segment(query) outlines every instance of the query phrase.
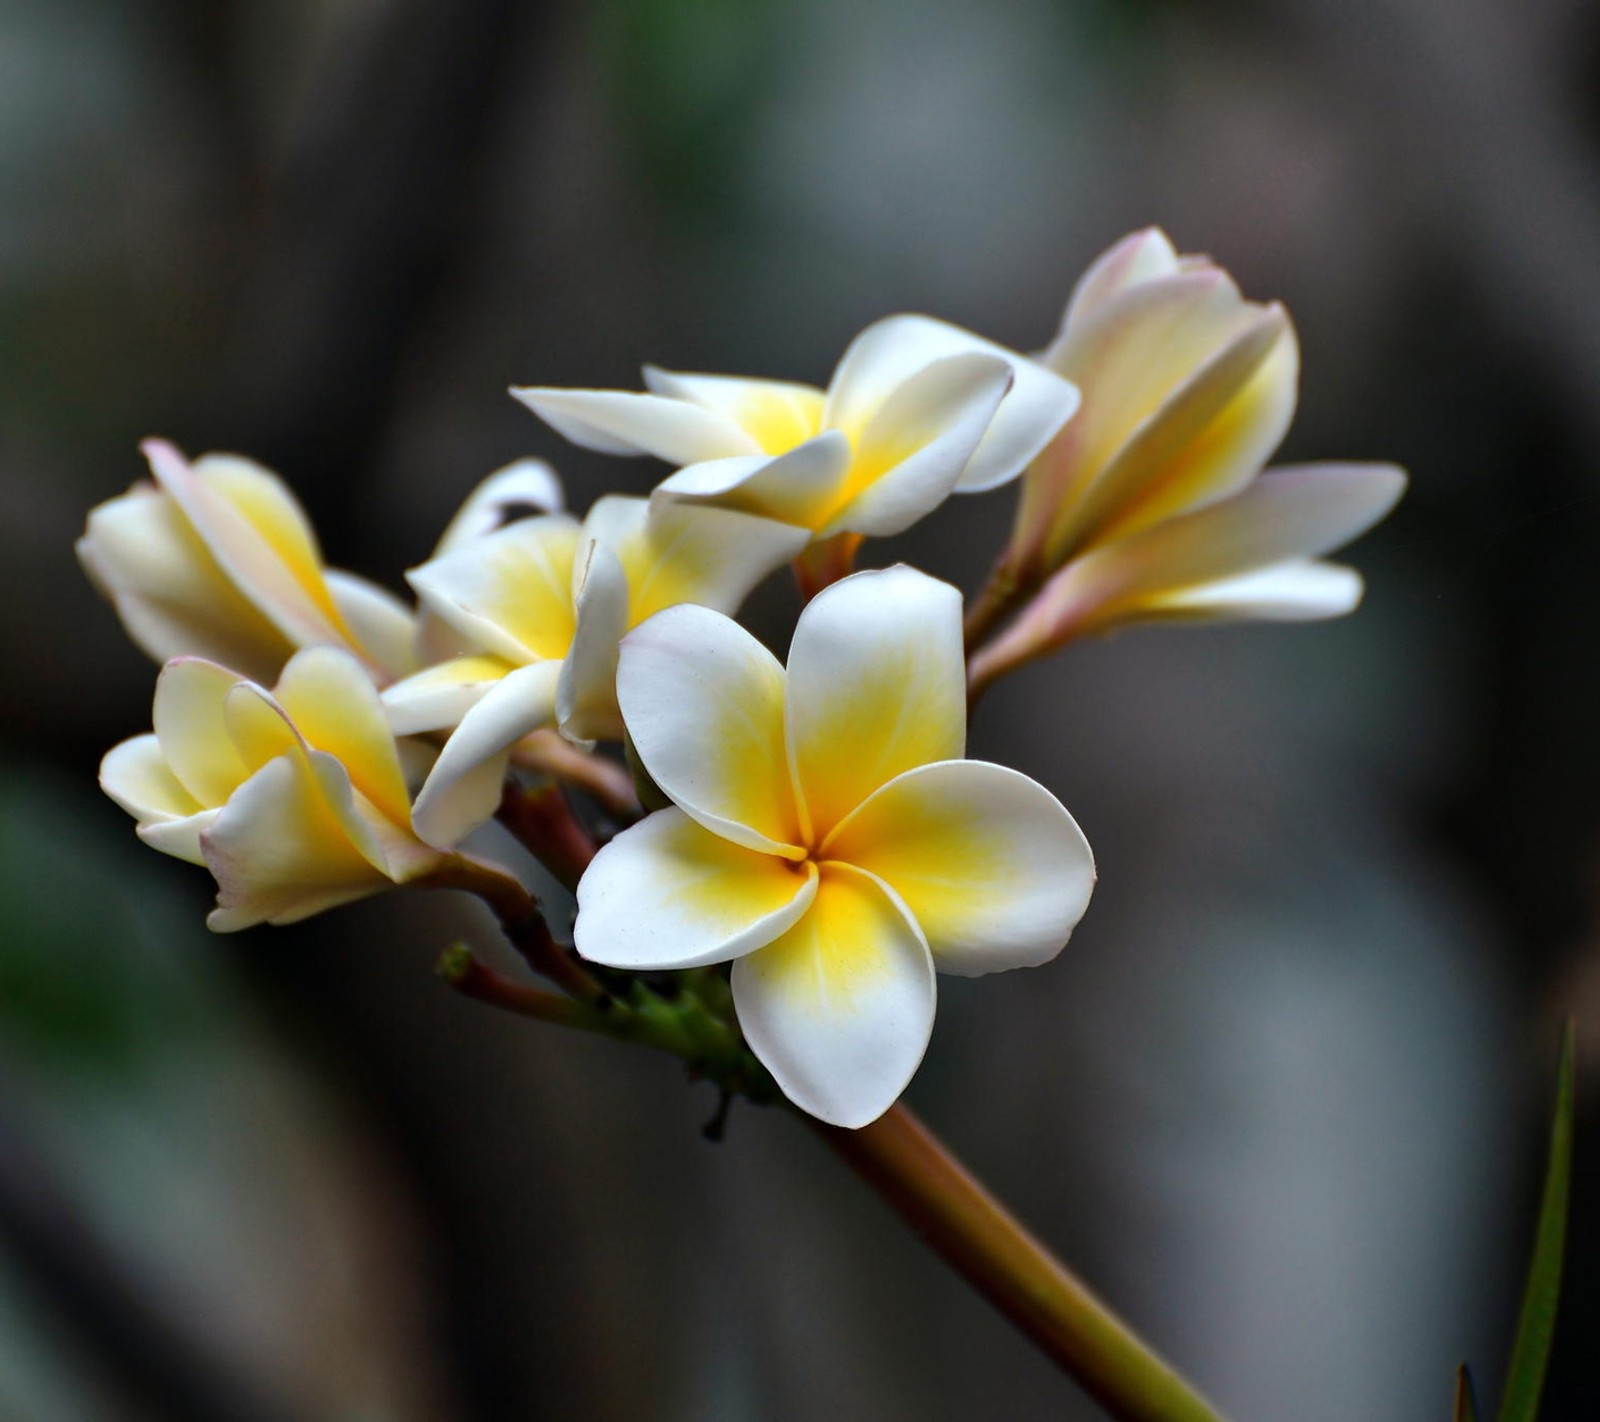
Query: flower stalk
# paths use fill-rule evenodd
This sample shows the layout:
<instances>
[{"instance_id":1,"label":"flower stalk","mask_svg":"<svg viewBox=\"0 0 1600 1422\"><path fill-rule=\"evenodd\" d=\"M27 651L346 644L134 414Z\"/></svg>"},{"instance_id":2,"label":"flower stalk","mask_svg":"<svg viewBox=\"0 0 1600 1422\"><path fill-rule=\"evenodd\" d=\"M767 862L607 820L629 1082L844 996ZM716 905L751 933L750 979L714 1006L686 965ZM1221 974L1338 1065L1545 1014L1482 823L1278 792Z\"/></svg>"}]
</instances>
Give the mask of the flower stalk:
<instances>
[{"instance_id":1,"label":"flower stalk","mask_svg":"<svg viewBox=\"0 0 1600 1422\"><path fill-rule=\"evenodd\" d=\"M1063 1369L1118 1422L1222 1422L1221 1415L1058 1260L959 1162L909 1109L898 1103L867 1127L854 1131L810 1121L827 1145L887 1202L925 1241Z\"/></svg>"}]
</instances>

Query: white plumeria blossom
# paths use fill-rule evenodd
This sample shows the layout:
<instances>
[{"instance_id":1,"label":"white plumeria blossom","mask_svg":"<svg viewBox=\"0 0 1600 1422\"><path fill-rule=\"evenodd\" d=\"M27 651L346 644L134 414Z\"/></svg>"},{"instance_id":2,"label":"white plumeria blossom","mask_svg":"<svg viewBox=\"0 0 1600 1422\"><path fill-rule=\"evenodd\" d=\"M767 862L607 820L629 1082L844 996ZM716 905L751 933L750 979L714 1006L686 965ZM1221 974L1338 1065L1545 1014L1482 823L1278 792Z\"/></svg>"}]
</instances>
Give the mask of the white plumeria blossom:
<instances>
[{"instance_id":1,"label":"white plumeria blossom","mask_svg":"<svg viewBox=\"0 0 1600 1422\"><path fill-rule=\"evenodd\" d=\"M193 656L172 660L158 676L153 712L154 732L125 741L107 754L101 765L101 788L135 818L140 838L165 853L211 868L219 887L218 902L207 923L224 932L263 922L286 923L429 872L442 858L411 831L410 798L400 750L366 670L344 650L324 646L295 653L272 691L219 664Z\"/></svg>"},{"instance_id":2,"label":"white plumeria blossom","mask_svg":"<svg viewBox=\"0 0 1600 1422\"><path fill-rule=\"evenodd\" d=\"M388 688L383 699L396 733L452 731L415 804L412 821L424 839L444 849L491 816L498 805L510 752L527 734L552 725L572 740L620 739L623 728L614 693L619 640L629 628L673 603L692 602L732 613L759 581L802 549L807 536L791 526L728 510L671 505L653 508L647 499L611 495L597 501L581 523L564 513L530 517L462 543L407 575L429 615L446 625L469 650Z\"/></svg>"},{"instance_id":3,"label":"white plumeria blossom","mask_svg":"<svg viewBox=\"0 0 1600 1422\"><path fill-rule=\"evenodd\" d=\"M741 510L804 527L819 540L843 533L881 537L900 533L941 504L950 493L989 490L1017 476L1074 414L1079 396L1070 382L1028 359L960 328L920 315L899 315L876 322L852 341L826 389L775 380L682 374L645 367L646 393L529 387L512 392L561 434L582 446L617 455L653 455L681 467L658 487L657 496Z\"/></svg>"},{"instance_id":4,"label":"white plumeria blossom","mask_svg":"<svg viewBox=\"0 0 1600 1422\"><path fill-rule=\"evenodd\" d=\"M412 614L387 591L355 575L326 568L305 512L281 480L255 463L234 455L210 454L190 463L166 441L150 440L142 445L154 479L92 509L76 553L90 578L114 606L133 641L159 663L184 654L208 657L263 681L272 681L296 649L319 645L341 646L358 656L373 678L383 683L414 668Z\"/></svg>"},{"instance_id":5,"label":"white plumeria blossom","mask_svg":"<svg viewBox=\"0 0 1600 1422\"><path fill-rule=\"evenodd\" d=\"M966 710L960 594L949 585L903 566L851 576L822 591L802 612L786 670L758 641L727 617L698 606L671 607L628 634L622 645L617 694L635 750L672 803L602 847L579 885L575 945L591 961L624 969L665 970L734 960L732 990L744 1037L793 1102L824 1121L855 1128L874 1120L897 1098L923 1057L935 1013L934 969L969 975L1043 963L1059 952L1086 908L1094 881L1093 855L1073 818L1046 789L1017 771L965 759Z\"/></svg>"},{"instance_id":6,"label":"white plumeria blossom","mask_svg":"<svg viewBox=\"0 0 1600 1422\"><path fill-rule=\"evenodd\" d=\"M1320 464L1261 472L1290 425L1296 402L1299 351L1288 315L1279 305L1247 302L1227 274L1203 257L1179 256L1164 233L1152 228L1129 236L1101 256L1077 284L1058 338L1041 359L1083 389L1083 408L1027 472L1007 565L1024 587L1051 577L1021 620L976 660L978 672L1066 638L1144 622L1238 619L1305 620L1342 615L1358 605L1363 588L1357 572L1316 560L1370 528L1394 507L1405 486L1404 472L1388 464Z\"/></svg>"}]
</instances>

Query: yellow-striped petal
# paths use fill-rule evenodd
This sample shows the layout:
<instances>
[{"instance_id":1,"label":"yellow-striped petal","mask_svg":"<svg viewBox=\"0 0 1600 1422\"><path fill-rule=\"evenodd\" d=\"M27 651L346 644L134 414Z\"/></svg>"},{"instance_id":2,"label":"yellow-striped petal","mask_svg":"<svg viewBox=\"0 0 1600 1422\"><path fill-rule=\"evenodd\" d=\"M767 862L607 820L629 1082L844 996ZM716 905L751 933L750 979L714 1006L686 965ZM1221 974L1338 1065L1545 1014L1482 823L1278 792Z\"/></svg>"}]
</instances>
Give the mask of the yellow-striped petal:
<instances>
[{"instance_id":1,"label":"yellow-striped petal","mask_svg":"<svg viewBox=\"0 0 1600 1422\"><path fill-rule=\"evenodd\" d=\"M817 872L810 863L796 863L741 847L705 829L678 808L666 808L621 833L600 850L580 881L574 939L579 953L598 964L627 969L676 969L727 961L774 941L808 909L816 892Z\"/></svg>"},{"instance_id":2,"label":"yellow-striped petal","mask_svg":"<svg viewBox=\"0 0 1600 1422\"><path fill-rule=\"evenodd\" d=\"M163 755L175 778L200 806L217 807L271 755L256 758L243 752L230 733L224 710L230 693L243 679L236 672L200 658L188 657L171 660L158 675L151 720Z\"/></svg>"},{"instance_id":3,"label":"yellow-striped petal","mask_svg":"<svg viewBox=\"0 0 1600 1422\"><path fill-rule=\"evenodd\" d=\"M748 434L760 450L768 454L782 454L820 433L825 393L814 386L776 380L676 373L646 364L643 373L646 386L653 393L689 402L727 417Z\"/></svg>"},{"instance_id":4,"label":"yellow-striped petal","mask_svg":"<svg viewBox=\"0 0 1600 1422\"><path fill-rule=\"evenodd\" d=\"M873 874L892 888L921 927L939 970L968 976L1046 962L1058 952L1085 911L1096 878L1092 854L1075 820L1046 788L1014 770L982 762L955 760L914 768L886 784L860 806L818 851L821 859L843 861Z\"/></svg>"},{"instance_id":5,"label":"yellow-striped petal","mask_svg":"<svg viewBox=\"0 0 1600 1422\"><path fill-rule=\"evenodd\" d=\"M901 772L929 762L959 758L964 750L966 723L965 668L961 627L961 596L956 589L906 566L855 574L827 588L809 603L796 626L788 664L788 731L803 807L812 835L822 837L874 791Z\"/></svg>"},{"instance_id":6,"label":"yellow-striped petal","mask_svg":"<svg viewBox=\"0 0 1600 1422\"><path fill-rule=\"evenodd\" d=\"M924 1055L934 1020L936 991L932 958L915 924L879 881L846 865L824 865L814 903L790 930L733 965L732 988L741 1029L750 1045L789 1098L807 1112L834 1125L858 1129L880 1116L902 1092Z\"/></svg>"},{"instance_id":7,"label":"yellow-striped petal","mask_svg":"<svg viewBox=\"0 0 1600 1422\"><path fill-rule=\"evenodd\" d=\"M852 462L850 442L841 431L826 431L778 456L752 455L708 461L682 468L658 485L652 496L657 503L690 502L757 516L812 531L822 527L841 503Z\"/></svg>"},{"instance_id":8,"label":"yellow-striped petal","mask_svg":"<svg viewBox=\"0 0 1600 1422\"><path fill-rule=\"evenodd\" d=\"M202 862L198 836L213 816L183 786L170 769L154 734L145 734L120 743L105 755L100 765L99 782L106 794L136 819L139 837L161 851L195 863Z\"/></svg>"},{"instance_id":9,"label":"yellow-striped petal","mask_svg":"<svg viewBox=\"0 0 1600 1422\"><path fill-rule=\"evenodd\" d=\"M513 663L488 655L456 657L427 668L384 689L381 696L391 729L399 736L454 728L469 709L513 669Z\"/></svg>"},{"instance_id":10,"label":"yellow-striped petal","mask_svg":"<svg viewBox=\"0 0 1600 1422\"><path fill-rule=\"evenodd\" d=\"M680 466L711 459L762 452L757 441L729 416L689 401L652 394L599 390L523 387L510 392L561 435L580 446L615 455L653 455Z\"/></svg>"},{"instance_id":11,"label":"yellow-striped petal","mask_svg":"<svg viewBox=\"0 0 1600 1422\"><path fill-rule=\"evenodd\" d=\"M569 739L579 742L622 738L622 725L616 699L616 672L620 640L628 622L629 590L626 574L614 551L585 533L574 582L575 631L557 685L556 714L558 727Z\"/></svg>"},{"instance_id":12,"label":"yellow-striped petal","mask_svg":"<svg viewBox=\"0 0 1600 1422\"><path fill-rule=\"evenodd\" d=\"M790 858L803 858L802 834L788 762L784 714L786 676L780 663L752 636L729 618L700 606L681 605L658 614L625 638L616 691L635 750L660 789L703 826L744 847Z\"/></svg>"},{"instance_id":13,"label":"yellow-striped petal","mask_svg":"<svg viewBox=\"0 0 1600 1422\"><path fill-rule=\"evenodd\" d=\"M517 664L565 657L576 624L572 598L574 563L580 540L578 523L564 515L527 518L464 545L452 552L408 572L407 579L430 609L476 647Z\"/></svg>"}]
</instances>

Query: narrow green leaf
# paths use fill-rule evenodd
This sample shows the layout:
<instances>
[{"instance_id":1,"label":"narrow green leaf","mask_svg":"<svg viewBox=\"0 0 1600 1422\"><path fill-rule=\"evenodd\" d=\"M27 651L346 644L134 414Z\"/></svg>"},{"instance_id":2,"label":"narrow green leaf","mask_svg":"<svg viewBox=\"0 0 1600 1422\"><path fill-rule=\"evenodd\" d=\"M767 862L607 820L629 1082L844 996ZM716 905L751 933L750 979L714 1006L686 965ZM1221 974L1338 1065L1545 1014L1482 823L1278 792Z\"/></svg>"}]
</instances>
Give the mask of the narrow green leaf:
<instances>
[{"instance_id":1,"label":"narrow green leaf","mask_svg":"<svg viewBox=\"0 0 1600 1422\"><path fill-rule=\"evenodd\" d=\"M1473 1382L1468 1366L1464 1363L1458 1366L1456 1378L1456 1393L1453 1414L1453 1422L1478 1422L1478 1413Z\"/></svg>"},{"instance_id":2,"label":"narrow green leaf","mask_svg":"<svg viewBox=\"0 0 1600 1422\"><path fill-rule=\"evenodd\" d=\"M1562 1270L1571 1170L1574 1103L1574 1027L1570 1018L1563 1031L1555 1111L1546 1177L1533 1250L1499 1413L1499 1422L1535 1422L1553 1337Z\"/></svg>"}]
</instances>

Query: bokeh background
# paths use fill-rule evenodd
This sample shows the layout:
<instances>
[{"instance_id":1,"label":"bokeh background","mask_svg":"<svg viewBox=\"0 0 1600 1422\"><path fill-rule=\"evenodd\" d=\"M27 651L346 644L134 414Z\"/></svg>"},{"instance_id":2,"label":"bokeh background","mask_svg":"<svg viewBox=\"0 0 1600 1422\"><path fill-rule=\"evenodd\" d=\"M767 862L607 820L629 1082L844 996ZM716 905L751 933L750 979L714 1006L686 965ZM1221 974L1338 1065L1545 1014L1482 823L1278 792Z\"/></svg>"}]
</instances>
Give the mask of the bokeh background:
<instances>
[{"instance_id":1,"label":"bokeh background","mask_svg":"<svg viewBox=\"0 0 1600 1422\"><path fill-rule=\"evenodd\" d=\"M87 508L140 477L139 437L246 452L284 473L312 511L330 559L398 587L476 479L517 455L555 459L578 509L607 489L646 490L661 469L569 450L502 392L511 382L633 387L639 362L822 381L848 338L880 314L925 309L1027 350L1049 339L1075 274L1118 235L1154 221L1296 315L1305 365L1289 458L1395 458L1415 477L1400 514L1348 555L1370 579L1360 615L1318 627L1134 632L1027 670L986 699L972 745L1051 784L1089 831L1103 874L1092 913L1056 965L979 983L943 980L939 1031L909 1099L998 1190L1239 1422L1443 1419L1459 1358L1495 1391L1531 1227L1561 1014L1587 1028L1575 1228L1547 1418L1590 1418L1600 1401L1587 1346L1600 1319L1600 901L1600 10L1579 0L1239 0L1203 8L1145 0L622 1L540 6L505 0L15 0L0 8L0 545L7 679L0 775L0 1414L17 1419L748 1422L1091 1417L1087 1404L788 1118L739 1108L720 1147L698 1136L715 1103L664 1061L497 1016L444 990L429 967L453 936L490 937L460 904L391 895L291 929L208 936L206 877L147 852L93 782L101 751L147 726L152 676L70 556ZM1006 534L1009 492L951 505L874 558L907 556L972 588ZM752 604L753 623L781 649L797 599L778 578Z\"/></svg>"}]
</instances>

